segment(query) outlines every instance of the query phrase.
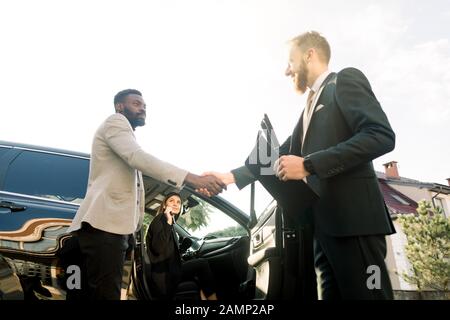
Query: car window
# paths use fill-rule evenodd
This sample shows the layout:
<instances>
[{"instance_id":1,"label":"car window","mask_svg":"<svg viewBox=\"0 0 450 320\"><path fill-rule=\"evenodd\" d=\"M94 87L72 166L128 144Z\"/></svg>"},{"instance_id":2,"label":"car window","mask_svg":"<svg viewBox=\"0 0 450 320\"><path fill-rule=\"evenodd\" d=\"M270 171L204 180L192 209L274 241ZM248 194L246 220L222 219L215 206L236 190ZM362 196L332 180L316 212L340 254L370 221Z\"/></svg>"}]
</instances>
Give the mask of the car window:
<instances>
[{"instance_id":1,"label":"car window","mask_svg":"<svg viewBox=\"0 0 450 320\"><path fill-rule=\"evenodd\" d=\"M231 187L227 192L222 193L221 197L225 199L237 207L241 210L248 215L250 214L251 190L250 185L240 191ZM258 219L268 205L273 201L273 198L263 186L262 186L258 180L255 184L255 199L254 206L255 214Z\"/></svg>"},{"instance_id":2,"label":"car window","mask_svg":"<svg viewBox=\"0 0 450 320\"><path fill-rule=\"evenodd\" d=\"M0 147L0 160L4 154L11 149L9 148Z\"/></svg>"},{"instance_id":3,"label":"car window","mask_svg":"<svg viewBox=\"0 0 450 320\"><path fill-rule=\"evenodd\" d=\"M189 210L189 211L178 218L177 223L192 235L199 238L216 238L248 235L246 229L221 210L211 205L205 201L195 196L192 196L199 204Z\"/></svg>"},{"instance_id":4,"label":"car window","mask_svg":"<svg viewBox=\"0 0 450 320\"><path fill-rule=\"evenodd\" d=\"M89 167L89 161L86 159L77 158L66 156L29 151L23 151L10 165L6 174L3 190L7 191L69 202L80 203L84 197L86 192Z\"/></svg>"}]
</instances>

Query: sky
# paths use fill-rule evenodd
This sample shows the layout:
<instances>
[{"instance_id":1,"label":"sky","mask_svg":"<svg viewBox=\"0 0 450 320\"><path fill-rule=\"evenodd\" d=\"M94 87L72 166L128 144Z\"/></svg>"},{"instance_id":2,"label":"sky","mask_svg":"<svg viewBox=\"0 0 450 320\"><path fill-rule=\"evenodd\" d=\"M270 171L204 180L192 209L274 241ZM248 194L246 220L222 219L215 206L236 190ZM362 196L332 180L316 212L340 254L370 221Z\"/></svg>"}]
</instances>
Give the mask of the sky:
<instances>
[{"instance_id":1,"label":"sky","mask_svg":"<svg viewBox=\"0 0 450 320\"><path fill-rule=\"evenodd\" d=\"M287 60L287 40L308 30L318 30L328 39L332 52L330 70L338 71L346 67L356 67L365 73L397 136L395 151L374 160L375 170L384 171L382 164L391 161L398 161L400 176L444 184L450 176L450 2L442 0L419 1L395 0L298 1L282 0L226 0L152 1L124 0L32 1L0 1L0 115L1 119L0 140L12 141L85 152L89 153L94 132L103 120L114 112L113 96L122 89L135 88L141 91L147 103L147 125L136 130L137 140L145 150L162 159L198 174L211 170L226 172L243 164L254 143L264 113L268 114L280 140L287 139L298 119L307 99L295 93L291 80L284 76ZM249 211L249 188L240 191L234 185L221 195L242 209ZM258 186L256 210L261 211L271 199L267 194Z\"/></svg>"}]
</instances>

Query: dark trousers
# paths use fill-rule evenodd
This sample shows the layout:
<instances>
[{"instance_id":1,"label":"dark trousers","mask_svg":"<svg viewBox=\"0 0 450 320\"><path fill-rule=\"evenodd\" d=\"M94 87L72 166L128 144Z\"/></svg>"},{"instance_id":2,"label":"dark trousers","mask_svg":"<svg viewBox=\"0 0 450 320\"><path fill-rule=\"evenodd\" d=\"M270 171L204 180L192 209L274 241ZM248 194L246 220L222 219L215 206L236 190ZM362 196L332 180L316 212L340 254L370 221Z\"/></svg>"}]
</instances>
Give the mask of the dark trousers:
<instances>
[{"instance_id":1,"label":"dark trousers","mask_svg":"<svg viewBox=\"0 0 450 320\"><path fill-rule=\"evenodd\" d=\"M314 263L316 272L319 295L319 299L330 300L350 299L377 300L393 299L392 287L384 260L386 255L386 243L384 235L359 236L349 237L333 237L325 235L314 234Z\"/></svg>"},{"instance_id":2,"label":"dark trousers","mask_svg":"<svg viewBox=\"0 0 450 320\"><path fill-rule=\"evenodd\" d=\"M82 227L77 233L81 254L82 266L81 266L83 278L81 282L84 287L82 289L83 299L92 300L120 300L122 279L126 251L129 247L130 235L120 235L111 233L96 229L83 221Z\"/></svg>"},{"instance_id":3,"label":"dark trousers","mask_svg":"<svg viewBox=\"0 0 450 320\"><path fill-rule=\"evenodd\" d=\"M207 297L216 292L214 276L210 268L208 260L201 258L181 262L182 264L182 274L181 281L190 281L195 280L203 291Z\"/></svg>"}]
</instances>

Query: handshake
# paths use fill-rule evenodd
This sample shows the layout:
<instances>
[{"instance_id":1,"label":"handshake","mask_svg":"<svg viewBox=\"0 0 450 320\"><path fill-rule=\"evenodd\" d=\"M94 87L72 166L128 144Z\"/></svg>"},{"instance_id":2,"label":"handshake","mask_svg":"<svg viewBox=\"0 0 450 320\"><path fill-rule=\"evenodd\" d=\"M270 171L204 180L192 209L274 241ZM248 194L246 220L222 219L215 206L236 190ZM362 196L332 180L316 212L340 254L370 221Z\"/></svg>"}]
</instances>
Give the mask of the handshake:
<instances>
[{"instance_id":1,"label":"handshake","mask_svg":"<svg viewBox=\"0 0 450 320\"><path fill-rule=\"evenodd\" d=\"M235 183L235 178L232 172L222 173L210 171L204 173L200 176L189 173L186 178L185 182L195 188L196 191L208 197L216 195L226 189L228 185ZM284 155L275 161L274 168L275 174L280 181L297 180L301 180L310 175L310 172L307 171L304 166L304 158L293 155Z\"/></svg>"},{"instance_id":2,"label":"handshake","mask_svg":"<svg viewBox=\"0 0 450 320\"><path fill-rule=\"evenodd\" d=\"M184 181L198 192L208 197L216 195L222 192L230 184L235 182L233 174L231 172L227 173L209 172L205 172L200 176L190 173L189 172Z\"/></svg>"}]
</instances>

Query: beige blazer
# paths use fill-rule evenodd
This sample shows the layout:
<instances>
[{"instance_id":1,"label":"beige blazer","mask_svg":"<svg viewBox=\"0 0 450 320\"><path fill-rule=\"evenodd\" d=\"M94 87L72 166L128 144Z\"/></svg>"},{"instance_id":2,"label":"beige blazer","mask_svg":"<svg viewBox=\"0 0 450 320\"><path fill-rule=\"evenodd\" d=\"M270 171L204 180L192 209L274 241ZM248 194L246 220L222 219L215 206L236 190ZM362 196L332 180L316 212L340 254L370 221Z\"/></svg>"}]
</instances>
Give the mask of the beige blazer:
<instances>
[{"instance_id":1,"label":"beige blazer","mask_svg":"<svg viewBox=\"0 0 450 320\"><path fill-rule=\"evenodd\" d=\"M131 234L140 228L143 220L145 195L142 177L142 173L180 189L188 172L158 159L142 150L137 143L131 126L126 117L121 114L117 113L107 118L95 133L92 146L89 177L87 191L85 198L81 204L67 232L71 232L80 229L83 221L87 222L97 229L117 234Z\"/></svg>"}]
</instances>

